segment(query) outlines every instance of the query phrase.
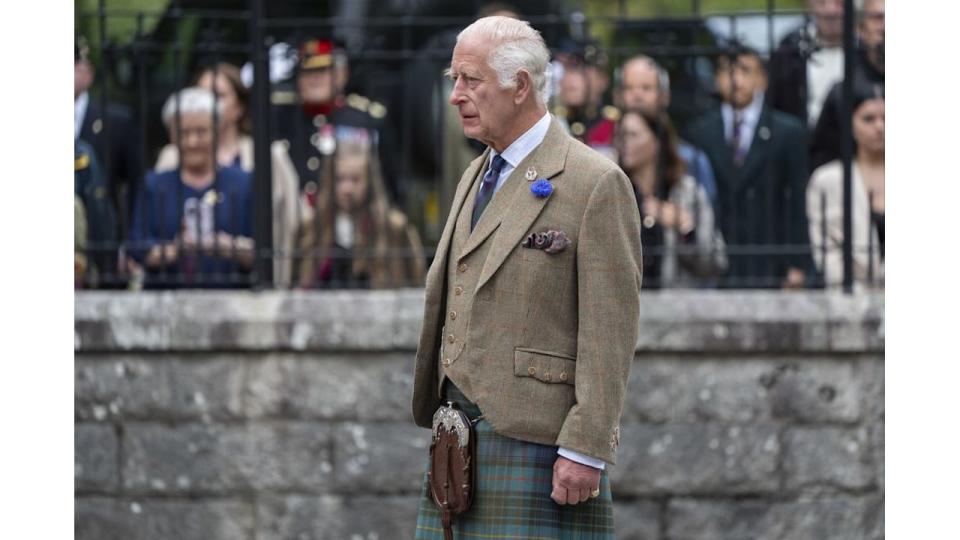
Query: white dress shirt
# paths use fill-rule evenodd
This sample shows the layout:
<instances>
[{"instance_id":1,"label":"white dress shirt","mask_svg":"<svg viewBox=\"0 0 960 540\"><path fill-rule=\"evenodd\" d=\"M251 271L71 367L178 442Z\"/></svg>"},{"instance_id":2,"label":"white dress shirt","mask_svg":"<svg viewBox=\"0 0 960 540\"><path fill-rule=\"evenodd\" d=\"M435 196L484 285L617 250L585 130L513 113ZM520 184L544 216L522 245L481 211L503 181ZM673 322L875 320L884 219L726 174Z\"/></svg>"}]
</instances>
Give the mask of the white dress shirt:
<instances>
[{"instance_id":1,"label":"white dress shirt","mask_svg":"<svg viewBox=\"0 0 960 540\"><path fill-rule=\"evenodd\" d=\"M842 80L844 71L844 55L842 46L824 47L812 53L806 64L807 116L809 126L815 126L826 98L833 85ZM808 31L816 39L816 26L811 22Z\"/></svg>"},{"instance_id":2,"label":"white dress shirt","mask_svg":"<svg viewBox=\"0 0 960 540\"><path fill-rule=\"evenodd\" d=\"M487 163L485 169L489 169L490 163L495 156L501 155L505 161L494 189L494 197L499 190L519 163L529 154L543 142L550 125L551 117L550 113L546 113L535 124L512 143L500 154L491 148L490 158ZM606 464L600 460L562 447L558 449L558 454L575 462L603 470Z\"/></svg>"},{"instance_id":3,"label":"white dress shirt","mask_svg":"<svg viewBox=\"0 0 960 540\"><path fill-rule=\"evenodd\" d=\"M743 109L738 112L742 121L739 144L744 156L748 154L759 119L762 112L764 100L764 96L762 92L757 92L754 97L753 101ZM734 108L728 103L724 102L721 106L721 110L724 126L724 132L725 140L729 142L733 138L734 124Z\"/></svg>"},{"instance_id":4,"label":"white dress shirt","mask_svg":"<svg viewBox=\"0 0 960 540\"><path fill-rule=\"evenodd\" d=\"M75 99L75 139L79 138L89 102L89 92L83 92Z\"/></svg>"}]
</instances>

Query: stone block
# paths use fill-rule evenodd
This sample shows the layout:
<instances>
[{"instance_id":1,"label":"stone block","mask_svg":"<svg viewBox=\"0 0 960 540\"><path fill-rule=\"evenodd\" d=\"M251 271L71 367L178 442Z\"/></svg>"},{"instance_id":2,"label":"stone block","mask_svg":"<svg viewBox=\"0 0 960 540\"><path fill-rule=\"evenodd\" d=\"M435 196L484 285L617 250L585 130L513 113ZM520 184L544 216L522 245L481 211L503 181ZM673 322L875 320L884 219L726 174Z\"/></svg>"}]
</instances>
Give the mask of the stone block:
<instances>
[{"instance_id":1,"label":"stone block","mask_svg":"<svg viewBox=\"0 0 960 540\"><path fill-rule=\"evenodd\" d=\"M163 494L202 494L231 493L237 490L288 489L323 493L328 487L333 471L330 428L324 425L311 423L279 422L266 424L230 425L184 425L173 427L158 425L129 425L125 434L124 485L130 491Z\"/></svg>"},{"instance_id":2,"label":"stone block","mask_svg":"<svg viewBox=\"0 0 960 540\"><path fill-rule=\"evenodd\" d=\"M871 538L871 531L866 519L867 515L869 499L861 497L824 496L814 498L809 496L793 502L778 504L775 508L774 519L763 529L770 532L764 534L763 538L783 540L833 539L842 540L856 540Z\"/></svg>"},{"instance_id":3,"label":"stone block","mask_svg":"<svg viewBox=\"0 0 960 540\"><path fill-rule=\"evenodd\" d=\"M772 503L761 499L752 499L734 500L730 499L708 500L677 498L668 503L666 517L668 538L679 540L759 540L763 538L775 538L770 536L772 524Z\"/></svg>"},{"instance_id":4,"label":"stone block","mask_svg":"<svg viewBox=\"0 0 960 540\"><path fill-rule=\"evenodd\" d=\"M385 421L412 422L410 403L413 383L412 354L401 353L377 355L364 354L327 356L281 355L270 356L267 360L251 364L244 396L246 415L252 418L274 417L356 421Z\"/></svg>"},{"instance_id":5,"label":"stone block","mask_svg":"<svg viewBox=\"0 0 960 540\"><path fill-rule=\"evenodd\" d=\"M87 424L77 424L74 429L74 449L75 469L74 490L79 491L88 491L111 492L115 491L119 485L118 462L118 439L113 425Z\"/></svg>"},{"instance_id":6,"label":"stone block","mask_svg":"<svg viewBox=\"0 0 960 540\"><path fill-rule=\"evenodd\" d=\"M822 539L855 540L869 538L865 520L866 498L827 496L826 497L780 502L758 499L724 499L716 500L674 499L668 504L667 519L667 534L669 538L679 540L797 540Z\"/></svg>"},{"instance_id":7,"label":"stone block","mask_svg":"<svg viewBox=\"0 0 960 540\"><path fill-rule=\"evenodd\" d=\"M242 412L241 400L245 375L245 363L233 357L215 356L185 360L169 353L142 357L130 356L111 357L80 356L75 367L75 408L78 419L99 421L111 418L165 420L239 419Z\"/></svg>"},{"instance_id":8,"label":"stone block","mask_svg":"<svg viewBox=\"0 0 960 540\"><path fill-rule=\"evenodd\" d=\"M827 486L848 489L863 489L874 485L872 460L866 430L862 428L818 427L794 427L788 429L784 436L784 452L783 469L787 489L797 489L810 486Z\"/></svg>"},{"instance_id":9,"label":"stone block","mask_svg":"<svg viewBox=\"0 0 960 540\"><path fill-rule=\"evenodd\" d=\"M617 540L660 540L660 521L661 505L657 502L645 500L629 500L615 499L613 507L614 512L615 534Z\"/></svg>"},{"instance_id":10,"label":"stone block","mask_svg":"<svg viewBox=\"0 0 960 540\"><path fill-rule=\"evenodd\" d=\"M761 360L745 359L734 361L704 360L702 356L648 357L641 356L632 365L623 417L623 422L692 422L704 420L728 421L733 422L763 420L770 417L770 407L766 389L757 382L770 363Z\"/></svg>"},{"instance_id":11,"label":"stone block","mask_svg":"<svg viewBox=\"0 0 960 540\"><path fill-rule=\"evenodd\" d=\"M800 360L778 361L757 379L757 383L768 391L773 414L776 418L809 422L857 422L861 417L861 384L854 362L822 357L813 357Z\"/></svg>"},{"instance_id":12,"label":"stone block","mask_svg":"<svg viewBox=\"0 0 960 540\"><path fill-rule=\"evenodd\" d=\"M168 362L161 360L147 360L133 356L102 356L78 354L75 363L75 414L78 420L89 421L103 421L120 418L162 416L171 398L171 386L169 382Z\"/></svg>"},{"instance_id":13,"label":"stone block","mask_svg":"<svg viewBox=\"0 0 960 540\"><path fill-rule=\"evenodd\" d=\"M343 540L400 539L413 538L415 529L419 496L369 496L351 497L329 496L310 497L297 495L283 496L264 496L258 501L257 518L257 540Z\"/></svg>"},{"instance_id":14,"label":"stone block","mask_svg":"<svg viewBox=\"0 0 960 540\"><path fill-rule=\"evenodd\" d=\"M197 499L188 501L146 499L119 500L96 498L92 499L80 498L75 501L75 539L83 540L254 540L253 531L254 505L242 501Z\"/></svg>"},{"instance_id":15,"label":"stone block","mask_svg":"<svg viewBox=\"0 0 960 540\"><path fill-rule=\"evenodd\" d=\"M136 538L137 532L128 515L129 509L122 503L115 499L100 497L77 497L74 502L74 540L130 540Z\"/></svg>"},{"instance_id":16,"label":"stone block","mask_svg":"<svg viewBox=\"0 0 960 540\"><path fill-rule=\"evenodd\" d=\"M769 424L743 425L695 424L671 424L659 426L629 424L623 426L617 466L610 471L614 492L618 494L643 496L664 494L729 493L733 494L774 492L780 487L777 466L780 454L780 444L776 427Z\"/></svg>"},{"instance_id":17,"label":"stone block","mask_svg":"<svg viewBox=\"0 0 960 540\"><path fill-rule=\"evenodd\" d=\"M335 486L338 492L347 494L380 493L421 493L429 450L430 431L410 424L362 424L352 423L338 426L334 433Z\"/></svg>"},{"instance_id":18,"label":"stone block","mask_svg":"<svg viewBox=\"0 0 960 540\"><path fill-rule=\"evenodd\" d=\"M825 422L853 422L861 417L861 397L859 380L852 362L819 357L788 362L764 356L713 360L698 356L645 357L640 355L632 367L624 411L624 422L693 422L697 421L752 422L780 419Z\"/></svg>"}]
</instances>

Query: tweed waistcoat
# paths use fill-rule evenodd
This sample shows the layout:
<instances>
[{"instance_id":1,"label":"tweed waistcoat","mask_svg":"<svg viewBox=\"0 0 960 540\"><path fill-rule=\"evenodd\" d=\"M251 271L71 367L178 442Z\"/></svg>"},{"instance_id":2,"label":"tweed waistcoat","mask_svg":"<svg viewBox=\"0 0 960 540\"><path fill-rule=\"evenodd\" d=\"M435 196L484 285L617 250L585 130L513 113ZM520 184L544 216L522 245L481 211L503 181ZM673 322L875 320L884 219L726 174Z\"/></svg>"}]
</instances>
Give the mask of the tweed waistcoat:
<instances>
[{"instance_id":1,"label":"tweed waistcoat","mask_svg":"<svg viewBox=\"0 0 960 540\"><path fill-rule=\"evenodd\" d=\"M491 244L488 236L464 260L458 261L459 256L464 250L472 234L483 235L480 224L490 220L492 215L502 212L506 205L505 194L502 188L495 193L477 224L474 233L471 232L471 220L484 168L481 166L481 174L474 181L455 223L446 270L446 305L443 312L445 320L442 326L440 351L438 357L439 391L448 372L457 371L454 365L459 358L465 345L478 281ZM463 377L453 376L454 383ZM517 180L513 178L509 182Z\"/></svg>"}]
</instances>

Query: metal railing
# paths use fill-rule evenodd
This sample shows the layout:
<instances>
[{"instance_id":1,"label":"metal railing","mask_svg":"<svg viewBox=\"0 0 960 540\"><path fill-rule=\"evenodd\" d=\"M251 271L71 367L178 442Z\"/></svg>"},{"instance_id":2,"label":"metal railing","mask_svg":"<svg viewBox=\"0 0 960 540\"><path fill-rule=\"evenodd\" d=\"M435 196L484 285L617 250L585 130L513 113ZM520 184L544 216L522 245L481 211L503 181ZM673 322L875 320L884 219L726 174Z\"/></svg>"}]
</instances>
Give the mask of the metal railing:
<instances>
[{"instance_id":1,"label":"metal railing","mask_svg":"<svg viewBox=\"0 0 960 540\"><path fill-rule=\"evenodd\" d=\"M254 163L248 219L253 246L252 265L217 265L210 274L188 264L167 265L163 250L159 270L145 271L142 253L151 246L138 240L133 228L135 208L148 208L142 177L131 178L121 194L115 178L108 179L118 211L120 243L87 242L89 259L99 261L96 277L86 276L82 285L114 288L221 286L262 288L295 286L309 280L297 274L305 258L313 258L331 267L386 257L405 267L412 260L430 263L457 178L444 177L444 155L452 141L443 136L443 82L439 74L450 58L449 42L423 38L451 34L473 21L472 17L407 16L341 17L268 17L265 0L250 0L243 11L180 9L177 4L163 13L108 9L104 0L95 13L78 12L78 17L95 17L99 20L97 102L107 112L111 96L122 96L133 105L140 173L149 173L165 136L159 125L159 104L173 92L187 85L201 58L214 65L220 61L251 62L253 78L249 102ZM272 144L283 137L276 124L303 108L290 80L271 82L271 49L280 42L306 36L328 34L351 27L367 36L362 49L348 49L353 76L347 88L388 102L390 112L382 128L396 141L390 202L406 215L427 246L346 249L294 243L293 247L275 245L277 216ZM731 268L746 265L742 280L725 280L726 287L778 287L780 277L763 268L791 258L805 258L805 269L812 271L807 286L826 286L829 241L791 243L773 238L807 238L807 230L797 235L776 232L802 224L789 205L782 209L769 202L773 197L804 198L804 193L774 193L771 186L746 189L742 198L727 193L718 200L717 221L720 230L743 229L747 241L723 247ZM657 59L682 76L678 77L671 114L683 126L713 103L695 64L729 54L723 33L735 36L746 18L766 19L766 35L750 37L768 52L776 46L775 22L802 20L801 12L781 10L770 0L765 11L730 14L702 14L698 0L691 1L691 16L670 19L699 32L711 25L714 42L671 43L667 40L643 44L616 43L605 49L615 69L625 58L640 52ZM620 15L590 18L562 13L524 16L543 33L552 48L563 38L588 34L600 27L632 29L649 21L628 16L624 1L619 3ZM855 251L867 251L868 283L878 283L873 234L867 246L852 245L851 135L848 121L843 130L844 196L843 289L853 291ZM854 47L852 0L846 0L845 36L846 80L841 118L849 118ZM297 186L294 223L304 227L317 187L301 174ZM133 17L136 32L128 44L116 45L107 39L110 20ZM147 31L144 21L149 17L172 23L174 28L204 28L166 41ZM654 266L666 256L696 256L698 247L681 243L672 254L660 246L645 246L644 255ZM222 250L215 239L212 246L198 248L187 257L237 260L237 244ZM336 277L316 286L339 287L376 286L369 274L344 278ZM317 145L317 131L296 133L285 140L287 145ZM121 84L115 81L116 65L129 65L134 75ZM434 76L429 81L409 81L402 78L416 68ZM99 156L108 170L116 148L107 143ZM116 127L105 112L101 137L108 141ZM725 284L722 276L708 276L693 285L707 287ZM422 275L404 282L387 280L388 286L422 286ZM277 95L293 95L291 106L278 113ZM399 38L378 45L373 37L388 32ZM178 255L187 252L181 235L173 234ZM223 170L218 169L213 188L215 194ZM655 277L644 280L647 286L660 286ZM194 236L200 237L199 220L194 220ZM285 276L273 275L285 263ZM238 205L225 194L229 209ZM167 208L152 208L165 216ZM875 227L873 214L866 221Z\"/></svg>"}]
</instances>

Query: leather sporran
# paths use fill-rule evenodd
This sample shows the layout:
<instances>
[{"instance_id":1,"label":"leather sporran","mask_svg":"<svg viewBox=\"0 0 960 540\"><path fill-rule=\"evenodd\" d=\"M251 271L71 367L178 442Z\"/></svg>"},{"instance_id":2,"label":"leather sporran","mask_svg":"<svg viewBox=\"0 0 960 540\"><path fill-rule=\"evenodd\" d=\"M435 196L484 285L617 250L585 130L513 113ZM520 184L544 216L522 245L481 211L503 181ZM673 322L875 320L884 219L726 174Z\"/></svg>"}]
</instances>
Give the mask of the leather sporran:
<instances>
[{"instance_id":1,"label":"leather sporran","mask_svg":"<svg viewBox=\"0 0 960 540\"><path fill-rule=\"evenodd\" d=\"M473 424L465 413L452 402L440 407L434 415L432 429L433 434L430 449L430 469L428 473L428 481L433 501L441 512L445 539L453 540L452 527L452 518L469 510L472 500L475 472L473 458L476 446L476 439Z\"/></svg>"}]
</instances>

